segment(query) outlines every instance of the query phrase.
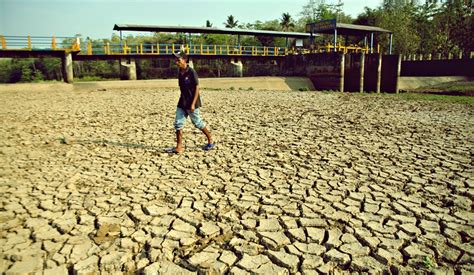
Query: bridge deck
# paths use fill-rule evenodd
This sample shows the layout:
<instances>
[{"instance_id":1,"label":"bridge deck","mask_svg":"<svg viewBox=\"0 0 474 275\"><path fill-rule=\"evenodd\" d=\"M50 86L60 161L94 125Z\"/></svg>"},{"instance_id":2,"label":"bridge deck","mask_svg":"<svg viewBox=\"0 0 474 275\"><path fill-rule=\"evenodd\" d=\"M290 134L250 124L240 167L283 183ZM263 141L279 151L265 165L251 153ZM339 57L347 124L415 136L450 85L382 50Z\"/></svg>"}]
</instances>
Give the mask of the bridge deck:
<instances>
[{"instance_id":1,"label":"bridge deck","mask_svg":"<svg viewBox=\"0 0 474 275\"><path fill-rule=\"evenodd\" d=\"M76 54L80 51L75 50L65 49L59 49L55 50L47 49L37 49L33 50L23 49L10 49L4 50L0 49L0 58L27 58L50 57L62 57L69 53Z\"/></svg>"},{"instance_id":2,"label":"bridge deck","mask_svg":"<svg viewBox=\"0 0 474 275\"><path fill-rule=\"evenodd\" d=\"M74 60L82 61L91 60L108 60L127 59L131 59L135 58L140 59L172 59L175 57L170 54L159 54L161 55L153 54L108 54L110 55L102 54L86 55L78 54L73 57ZM234 59L257 60L263 60L267 59L271 60L280 59L286 57L282 55L278 56L267 56L257 55L253 56L249 55L218 55L196 54L192 54L188 56L193 59L219 59L230 60Z\"/></svg>"},{"instance_id":3,"label":"bridge deck","mask_svg":"<svg viewBox=\"0 0 474 275\"><path fill-rule=\"evenodd\" d=\"M29 50L0 50L0 58L28 58L51 57L63 57L69 53L73 53L73 60L81 61L94 60L114 60L135 58L144 59L171 59L174 57L170 54L95 54L93 55L79 54L79 51L63 50L37 50L33 51ZM229 60L238 58L241 59L254 60L261 59L270 59L272 60L284 58L283 54L279 56L269 56L257 55L253 56L241 55L219 55L197 54L192 54L188 57L195 59L224 59Z\"/></svg>"}]
</instances>

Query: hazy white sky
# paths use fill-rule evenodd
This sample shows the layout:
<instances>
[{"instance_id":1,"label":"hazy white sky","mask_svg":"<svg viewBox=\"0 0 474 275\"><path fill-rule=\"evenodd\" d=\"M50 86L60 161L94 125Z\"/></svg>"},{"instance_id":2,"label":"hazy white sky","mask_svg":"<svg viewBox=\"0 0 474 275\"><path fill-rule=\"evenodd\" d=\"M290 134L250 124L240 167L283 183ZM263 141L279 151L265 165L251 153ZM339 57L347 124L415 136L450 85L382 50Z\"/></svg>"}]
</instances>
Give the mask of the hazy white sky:
<instances>
[{"instance_id":1,"label":"hazy white sky","mask_svg":"<svg viewBox=\"0 0 474 275\"><path fill-rule=\"evenodd\" d=\"M281 18L281 13L288 12L295 19L299 18L304 5L308 3L308 0L173 0L121 0L117 1L109 0L0 0L0 35L65 36L72 36L79 34L93 38L110 38L114 24L132 24L182 26L204 26L207 19L216 27L222 27L228 15L232 15L241 23L252 23L258 20L263 21ZM365 6L374 8L380 5L381 0L344 0L344 12L355 17L363 11ZM332 3L337 1L326 0L327 3Z\"/></svg>"}]
</instances>

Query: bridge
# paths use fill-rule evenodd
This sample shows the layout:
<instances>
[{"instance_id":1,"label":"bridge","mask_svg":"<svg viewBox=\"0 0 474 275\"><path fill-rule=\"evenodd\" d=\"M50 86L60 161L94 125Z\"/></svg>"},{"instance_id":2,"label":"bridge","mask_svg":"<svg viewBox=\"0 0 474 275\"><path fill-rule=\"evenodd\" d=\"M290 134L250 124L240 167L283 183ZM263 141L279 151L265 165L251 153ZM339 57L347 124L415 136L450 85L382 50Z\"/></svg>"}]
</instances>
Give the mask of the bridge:
<instances>
[{"instance_id":1,"label":"bridge","mask_svg":"<svg viewBox=\"0 0 474 275\"><path fill-rule=\"evenodd\" d=\"M120 32L120 43L93 43L89 41L83 41L77 37L63 37L15 36L0 36L1 45L0 57L22 58L49 57L57 57L62 59L62 66L65 82L73 82L72 65L73 60L81 61L86 60L119 60L133 80L134 60L138 58L170 59L172 53L178 50L184 50L190 58L191 66L193 59L227 59L238 67L242 71L242 59L267 59L278 60L290 55L316 53L320 52L365 53L373 52L373 46L366 43L364 47L356 45L342 45L334 40L333 44L317 46L310 49L303 48L303 40L308 39L313 40L313 33L283 32L264 30L232 29L199 27L133 25L126 25L116 24L113 29ZM155 43L129 44L121 38L124 31L134 31L180 33L188 34L188 43L178 44L165 44ZM237 36L237 45L215 45L193 44L191 35L196 33L203 34L223 34ZM241 45L241 35L254 36L279 37L286 39L286 45L273 47ZM351 30L361 32L360 28L337 23L333 26L345 34ZM290 47L289 38L296 40L299 47ZM374 32L384 32L384 30L372 27L371 31L372 37ZM377 52L381 51L377 47Z\"/></svg>"},{"instance_id":2,"label":"bridge","mask_svg":"<svg viewBox=\"0 0 474 275\"><path fill-rule=\"evenodd\" d=\"M309 39L313 40L313 33L284 32L261 30L233 29L227 29L203 27L190 27L135 25L115 25L114 30L120 31L120 43L93 43L89 41L82 41L76 37L42 37L20 36L0 36L2 52L6 55L21 57L22 53L31 56L37 54L31 51L43 51L69 50L73 52L79 52L79 60L89 60L106 59L134 55L138 55L142 58L153 57L170 54L178 49L184 49L189 56L211 58L215 56L233 56L246 57L269 56L284 56L297 53L334 52L373 52L373 32L389 32L380 28L363 26L366 31L371 30L371 42L370 49L366 40L363 47L356 45L343 45L335 39L335 43L316 46L312 45L311 50L302 48L302 40ZM153 44L149 43L135 44L128 44L122 37L122 31L134 31L184 33L188 34L190 43L182 44ZM237 36L237 45L214 45L192 44L191 33L208 34L225 34ZM250 46L241 45L241 35L276 37L286 38L286 45L282 47ZM336 35L338 29L340 34L346 35L352 32L359 34L363 33L357 25L343 24L337 23L335 27ZM298 52L289 47L289 38L300 40L300 48ZM57 45L60 38L62 38L62 47ZM329 32L321 30L320 34Z\"/></svg>"},{"instance_id":3,"label":"bridge","mask_svg":"<svg viewBox=\"0 0 474 275\"><path fill-rule=\"evenodd\" d=\"M373 40L374 33L389 33L391 42L391 32L375 27L341 24L333 21L313 24L307 24L307 33L269 31L265 30L227 29L199 27L133 25L115 25L113 29L120 32L120 42L93 43L89 40L85 41L77 37L43 37L21 36L0 36L1 45L0 57L22 58L35 57L61 57L64 80L69 83L73 82L73 71L72 66L73 60L79 61L90 60L119 60L122 79L136 79L136 69L135 60L144 58L163 59L173 59L172 53L182 49L189 55L189 65L193 66L193 59L217 59L226 60L233 64L237 75L242 76L243 68L242 60L255 59L277 61L281 68L289 65L301 67L296 69L318 81L322 86L315 85L316 88L345 91L344 86L350 87L349 77L344 77L346 70L358 83L351 85L362 91L367 79L377 79L366 86L375 91L380 91L382 75L381 71L390 67L391 78L397 78L400 71L399 67L400 59L387 58L383 66L380 46L374 47ZM150 43L130 44L121 36L124 31L142 31L157 33L164 32L185 34L184 43L174 44ZM234 45L209 45L193 43L192 34L223 34L236 36L238 42ZM286 45L270 46L241 45L241 35L250 36L258 36L286 38ZM355 35L364 37L364 45L343 45L337 41L337 35ZM314 38L325 33L334 35L334 41L325 45L314 45ZM295 40L295 44L290 46L289 39ZM314 55L318 53L326 53L326 56ZM356 55L346 57L347 53ZM370 46L367 40L370 36ZM309 58L299 58L307 55ZM309 43L304 41L310 39Z\"/></svg>"},{"instance_id":4,"label":"bridge","mask_svg":"<svg viewBox=\"0 0 474 275\"><path fill-rule=\"evenodd\" d=\"M0 36L0 58L27 58L50 57L61 58L63 75L64 80L70 84L73 80L73 75L72 64L73 60L77 61L100 60L120 60L121 66L125 69L127 77L131 79L135 79L133 70L135 70L135 59L153 58L154 59L172 59L172 53L181 50L185 51L189 56L191 65L193 59L226 59L234 63L238 66L242 66L241 59L269 59L267 58L280 59L294 53L287 47L268 47L262 46L228 45L182 44L144 43L136 44L129 44L124 40L118 43L93 43L90 41L84 41L77 37L64 37L16 36Z\"/></svg>"},{"instance_id":5,"label":"bridge","mask_svg":"<svg viewBox=\"0 0 474 275\"><path fill-rule=\"evenodd\" d=\"M302 49L298 51L294 48L284 47L251 46L233 45L177 44L150 43L128 44L125 40L121 43L93 43L89 41L85 43L81 43L82 39L75 37L63 37L15 36L0 36L1 44L0 57L22 58L39 57L59 57L63 54L71 53L74 54L74 60L109 60L113 59L134 57L139 58L151 58L168 57L174 52L178 50L183 50L190 56L194 58L204 58L208 59L217 58L221 58L225 56L234 57L250 58L267 57L281 57L296 54L300 54L331 52L336 48L336 52L351 53L370 53L370 47L362 47L355 45L328 44L321 46L317 46L314 50ZM63 42L55 42L59 39L64 39ZM376 52L380 52L380 47L377 47Z\"/></svg>"}]
</instances>

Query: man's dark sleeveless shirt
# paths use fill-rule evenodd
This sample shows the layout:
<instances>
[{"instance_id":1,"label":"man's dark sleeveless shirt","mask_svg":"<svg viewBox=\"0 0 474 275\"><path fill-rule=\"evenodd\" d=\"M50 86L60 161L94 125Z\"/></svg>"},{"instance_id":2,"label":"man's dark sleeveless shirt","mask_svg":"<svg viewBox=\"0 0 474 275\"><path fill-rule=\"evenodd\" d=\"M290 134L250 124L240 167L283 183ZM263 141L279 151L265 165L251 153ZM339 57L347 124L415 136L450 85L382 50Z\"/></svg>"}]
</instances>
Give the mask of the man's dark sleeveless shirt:
<instances>
[{"instance_id":1,"label":"man's dark sleeveless shirt","mask_svg":"<svg viewBox=\"0 0 474 275\"><path fill-rule=\"evenodd\" d=\"M199 83L198 76L195 70L188 66L182 75L181 70L178 74L179 84L181 93L180 98L178 102L178 107L179 107L185 110L189 110L193 101L196 92L196 88ZM200 96L198 96L195 106L195 109L201 107L201 103Z\"/></svg>"}]
</instances>

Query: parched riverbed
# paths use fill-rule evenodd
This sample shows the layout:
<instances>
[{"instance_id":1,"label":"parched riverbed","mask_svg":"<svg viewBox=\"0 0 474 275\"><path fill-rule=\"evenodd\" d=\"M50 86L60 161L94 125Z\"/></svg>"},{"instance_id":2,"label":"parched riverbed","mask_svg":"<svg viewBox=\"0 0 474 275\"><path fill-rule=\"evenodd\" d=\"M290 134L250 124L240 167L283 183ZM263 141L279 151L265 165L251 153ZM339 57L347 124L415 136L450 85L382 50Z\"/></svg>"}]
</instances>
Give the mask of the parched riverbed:
<instances>
[{"instance_id":1,"label":"parched riverbed","mask_svg":"<svg viewBox=\"0 0 474 275\"><path fill-rule=\"evenodd\" d=\"M179 155L165 153L176 144L173 124L175 107L179 96L179 90L137 89L22 92L1 92L0 98L0 272L42 272L49 274L100 272L109 273L142 271L146 274L224 273L311 274L344 271L400 272L404 273L436 271L449 274L474 272L474 215L472 209L474 194L474 105L409 100L386 96L306 92L203 90L202 95L202 113L214 136L218 149L206 152L201 149L205 142L205 137L188 122L184 135L186 153Z\"/></svg>"}]
</instances>

